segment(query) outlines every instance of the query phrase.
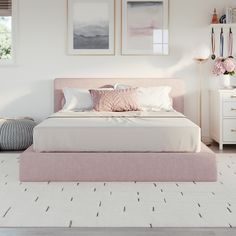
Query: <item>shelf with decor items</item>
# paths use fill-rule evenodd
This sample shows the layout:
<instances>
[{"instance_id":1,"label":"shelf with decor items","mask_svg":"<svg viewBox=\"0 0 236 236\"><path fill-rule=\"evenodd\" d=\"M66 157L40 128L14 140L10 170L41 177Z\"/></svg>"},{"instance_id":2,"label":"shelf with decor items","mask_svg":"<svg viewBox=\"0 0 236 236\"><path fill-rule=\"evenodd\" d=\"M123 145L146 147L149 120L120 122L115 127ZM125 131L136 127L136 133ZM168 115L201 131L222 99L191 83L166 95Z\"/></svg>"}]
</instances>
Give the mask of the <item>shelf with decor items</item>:
<instances>
[{"instance_id":1,"label":"shelf with decor items","mask_svg":"<svg viewBox=\"0 0 236 236\"><path fill-rule=\"evenodd\" d=\"M236 28L236 23L227 24L223 24L220 23L216 24L210 24L210 27L213 28L224 28L222 29Z\"/></svg>"},{"instance_id":2,"label":"shelf with decor items","mask_svg":"<svg viewBox=\"0 0 236 236\"><path fill-rule=\"evenodd\" d=\"M219 143L219 149L223 151L223 145L226 144L236 144L236 89L223 89L219 90L211 91L210 100L211 107L210 112L210 128L211 138L217 142Z\"/></svg>"}]
</instances>

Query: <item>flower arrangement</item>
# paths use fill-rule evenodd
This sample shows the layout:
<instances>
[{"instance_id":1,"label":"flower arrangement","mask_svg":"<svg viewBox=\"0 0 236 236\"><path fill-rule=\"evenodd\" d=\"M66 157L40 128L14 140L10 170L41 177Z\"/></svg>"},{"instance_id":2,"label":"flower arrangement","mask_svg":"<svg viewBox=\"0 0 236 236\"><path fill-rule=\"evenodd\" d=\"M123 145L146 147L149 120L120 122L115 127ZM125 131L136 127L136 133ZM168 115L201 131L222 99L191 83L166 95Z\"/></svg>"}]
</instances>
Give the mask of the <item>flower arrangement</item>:
<instances>
[{"instance_id":1,"label":"flower arrangement","mask_svg":"<svg viewBox=\"0 0 236 236\"><path fill-rule=\"evenodd\" d=\"M214 74L219 76L222 75L231 75L231 76L235 74L236 72L236 63L234 59L235 58L229 57L227 58L217 58L214 65L213 72Z\"/></svg>"}]
</instances>

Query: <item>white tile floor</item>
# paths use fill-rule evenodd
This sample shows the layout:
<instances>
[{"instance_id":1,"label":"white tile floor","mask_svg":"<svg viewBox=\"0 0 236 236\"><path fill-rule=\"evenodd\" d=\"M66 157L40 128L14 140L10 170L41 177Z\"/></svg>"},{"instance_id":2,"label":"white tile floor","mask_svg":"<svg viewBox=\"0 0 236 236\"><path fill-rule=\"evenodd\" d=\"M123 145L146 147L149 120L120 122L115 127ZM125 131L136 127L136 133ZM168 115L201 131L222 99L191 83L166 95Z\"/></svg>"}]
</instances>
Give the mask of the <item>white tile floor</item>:
<instances>
[{"instance_id":1,"label":"white tile floor","mask_svg":"<svg viewBox=\"0 0 236 236\"><path fill-rule=\"evenodd\" d=\"M217 154L219 177L219 181L215 183L113 183L20 183L18 180L18 158L19 154L0 154L0 227L116 227L236 227L236 154L226 154Z\"/></svg>"}]
</instances>

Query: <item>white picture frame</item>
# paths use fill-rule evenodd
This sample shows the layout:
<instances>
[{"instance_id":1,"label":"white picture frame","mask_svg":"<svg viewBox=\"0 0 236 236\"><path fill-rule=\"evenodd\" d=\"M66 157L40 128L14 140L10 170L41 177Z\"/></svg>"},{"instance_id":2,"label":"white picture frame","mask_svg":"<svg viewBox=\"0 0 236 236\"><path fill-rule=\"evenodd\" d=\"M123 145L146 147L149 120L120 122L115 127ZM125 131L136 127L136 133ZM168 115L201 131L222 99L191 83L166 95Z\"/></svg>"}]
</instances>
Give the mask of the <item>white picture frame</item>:
<instances>
[{"instance_id":1,"label":"white picture frame","mask_svg":"<svg viewBox=\"0 0 236 236\"><path fill-rule=\"evenodd\" d=\"M115 55L115 0L68 0L68 50L69 54L74 55Z\"/></svg>"},{"instance_id":2,"label":"white picture frame","mask_svg":"<svg viewBox=\"0 0 236 236\"><path fill-rule=\"evenodd\" d=\"M168 0L123 0L121 4L122 10L122 24L121 47L122 55L169 55L169 42L168 19Z\"/></svg>"}]
</instances>

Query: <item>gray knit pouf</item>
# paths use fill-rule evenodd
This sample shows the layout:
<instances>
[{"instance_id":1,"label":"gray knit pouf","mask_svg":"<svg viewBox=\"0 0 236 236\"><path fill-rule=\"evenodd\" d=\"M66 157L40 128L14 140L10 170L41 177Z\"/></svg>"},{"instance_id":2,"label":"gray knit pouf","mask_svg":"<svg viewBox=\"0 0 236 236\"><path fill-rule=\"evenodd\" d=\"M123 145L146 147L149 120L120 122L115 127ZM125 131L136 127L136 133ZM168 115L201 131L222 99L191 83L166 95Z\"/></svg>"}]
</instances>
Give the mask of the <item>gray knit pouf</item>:
<instances>
[{"instance_id":1,"label":"gray knit pouf","mask_svg":"<svg viewBox=\"0 0 236 236\"><path fill-rule=\"evenodd\" d=\"M33 129L36 125L36 124L33 120L27 119L7 119L3 120L2 118L1 122L0 131L0 150L5 151L15 151L24 150L31 146L33 142Z\"/></svg>"}]
</instances>

